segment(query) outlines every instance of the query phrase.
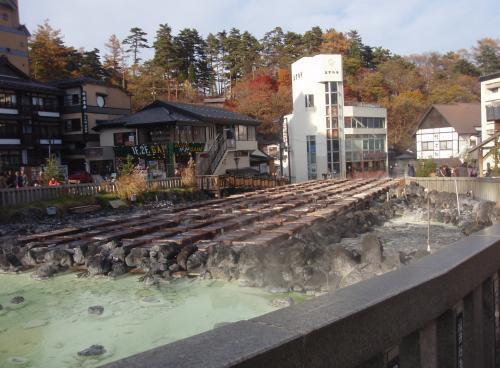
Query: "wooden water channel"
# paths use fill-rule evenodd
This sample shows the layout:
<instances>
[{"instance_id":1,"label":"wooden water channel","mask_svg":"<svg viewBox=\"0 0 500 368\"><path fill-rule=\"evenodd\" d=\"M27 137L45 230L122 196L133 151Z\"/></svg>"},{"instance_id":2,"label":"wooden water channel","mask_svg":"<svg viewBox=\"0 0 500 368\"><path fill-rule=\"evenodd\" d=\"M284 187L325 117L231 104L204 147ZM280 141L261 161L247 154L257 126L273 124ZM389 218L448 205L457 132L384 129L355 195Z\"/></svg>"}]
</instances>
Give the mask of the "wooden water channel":
<instances>
[{"instance_id":1,"label":"wooden water channel","mask_svg":"<svg viewBox=\"0 0 500 368\"><path fill-rule=\"evenodd\" d=\"M180 248L193 244L199 252L207 252L210 244L214 242L228 246L249 245L261 247L285 240L319 221L328 221L341 213L365 204L373 197L387 191L392 187L399 185L399 182L391 179L361 179L352 181L344 180L322 180L258 190L253 192L167 209L162 209L152 213L127 217L90 220L81 225L22 237L18 239L20 245L33 249L37 248L71 250L77 247L99 246L114 240L128 253L132 249L138 247L148 249L159 244L174 244Z\"/></svg>"}]
</instances>

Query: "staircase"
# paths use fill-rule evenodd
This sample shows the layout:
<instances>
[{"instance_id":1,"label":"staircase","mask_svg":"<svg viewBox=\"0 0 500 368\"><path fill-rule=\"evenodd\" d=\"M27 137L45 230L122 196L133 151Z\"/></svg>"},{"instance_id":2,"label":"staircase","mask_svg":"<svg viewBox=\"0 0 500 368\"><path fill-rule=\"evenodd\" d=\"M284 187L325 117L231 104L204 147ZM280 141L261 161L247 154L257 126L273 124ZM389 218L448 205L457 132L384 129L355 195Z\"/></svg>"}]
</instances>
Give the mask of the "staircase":
<instances>
[{"instance_id":1,"label":"staircase","mask_svg":"<svg viewBox=\"0 0 500 368\"><path fill-rule=\"evenodd\" d=\"M229 148L234 148L235 144L234 140L226 138L224 134L218 134L213 143L208 150L208 155L200 166L199 175L212 175L216 170L226 153Z\"/></svg>"}]
</instances>

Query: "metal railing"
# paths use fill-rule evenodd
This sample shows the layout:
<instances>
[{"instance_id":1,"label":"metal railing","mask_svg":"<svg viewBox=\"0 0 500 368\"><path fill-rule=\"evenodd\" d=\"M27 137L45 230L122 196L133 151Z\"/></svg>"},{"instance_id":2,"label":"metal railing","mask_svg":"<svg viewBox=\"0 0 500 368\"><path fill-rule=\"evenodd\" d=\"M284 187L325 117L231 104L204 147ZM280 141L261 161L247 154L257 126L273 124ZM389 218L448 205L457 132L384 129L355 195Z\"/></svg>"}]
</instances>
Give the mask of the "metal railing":
<instances>
[{"instance_id":1,"label":"metal railing","mask_svg":"<svg viewBox=\"0 0 500 368\"><path fill-rule=\"evenodd\" d=\"M468 194L477 199L492 201L498 203L500 200L500 178L487 178L465 177L405 177L406 185L413 181L430 190L435 190L439 192L446 192L455 193L457 189L459 194Z\"/></svg>"}]
</instances>

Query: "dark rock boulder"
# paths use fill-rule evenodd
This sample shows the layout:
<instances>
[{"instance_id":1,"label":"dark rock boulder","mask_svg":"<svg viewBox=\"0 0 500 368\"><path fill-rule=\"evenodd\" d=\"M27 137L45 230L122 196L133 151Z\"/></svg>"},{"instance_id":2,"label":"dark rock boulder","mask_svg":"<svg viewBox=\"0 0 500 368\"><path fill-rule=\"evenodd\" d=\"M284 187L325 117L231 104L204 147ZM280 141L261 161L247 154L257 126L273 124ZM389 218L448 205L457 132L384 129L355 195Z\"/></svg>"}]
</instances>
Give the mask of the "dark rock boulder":
<instances>
[{"instance_id":1,"label":"dark rock boulder","mask_svg":"<svg viewBox=\"0 0 500 368\"><path fill-rule=\"evenodd\" d=\"M108 273L111 269L111 262L106 256L99 254L89 257L86 262L86 266L90 276L100 275L104 275Z\"/></svg>"},{"instance_id":2,"label":"dark rock boulder","mask_svg":"<svg viewBox=\"0 0 500 368\"><path fill-rule=\"evenodd\" d=\"M208 258L208 253L204 252L197 251L188 257L188 259L186 265L188 271L192 271L197 269L205 265Z\"/></svg>"},{"instance_id":3,"label":"dark rock boulder","mask_svg":"<svg viewBox=\"0 0 500 368\"><path fill-rule=\"evenodd\" d=\"M104 311L104 307L99 305L95 305L97 306L92 306L88 307L88 314L93 315L102 315Z\"/></svg>"},{"instance_id":4,"label":"dark rock boulder","mask_svg":"<svg viewBox=\"0 0 500 368\"><path fill-rule=\"evenodd\" d=\"M111 271L109 274L110 277L118 277L123 275L127 273L128 271L128 269L126 265L122 262L115 262L112 264Z\"/></svg>"},{"instance_id":5,"label":"dark rock boulder","mask_svg":"<svg viewBox=\"0 0 500 368\"><path fill-rule=\"evenodd\" d=\"M149 252L146 248L137 247L132 249L125 259L125 262L128 267L137 267L144 263L149 256Z\"/></svg>"},{"instance_id":6,"label":"dark rock boulder","mask_svg":"<svg viewBox=\"0 0 500 368\"><path fill-rule=\"evenodd\" d=\"M73 260L70 254L64 250L60 249L54 249L56 250L51 250L46 253L44 257L44 261L47 263L52 263L60 265L62 267L71 267L73 264Z\"/></svg>"},{"instance_id":7,"label":"dark rock boulder","mask_svg":"<svg viewBox=\"0 0 500 368\"><path fill-rule=\"evenodd\" d=\"M155 257L159 262L163 263L167 263L167 260L171 260L175 259L178 255L181 249L177 244L173 243L168 243L164 244L159 244L154 246L150 252L151 256Z\"/></svg>"},{"instance_id":8,"label":"dark rock boulder","mask_svg":"<svg viewBox=\"0 0 500 368\"><path fill-rule=\"evenodd\" d=\"M21 296L17 296L13 297L10 301L11 305L12 304L18 305L21 304L25 302L25 298Z\"/></svg>"},{"instance_id":9,"label":"dark rock boulder","mask_svg":"<svg viewBox=\"0 0 500 368\"><path fill-rule=\"evenodd\" d=\"M86 260L88 248L88 246L84 244L85 245L80 245L74 248L73 251L73 258L74 262L78 265L84 265Z\"/></svg>"},{"instance_id":10,"label":"dark rock boulder","mask_svg":"<svg viewBox=\"0 0 500 368\"><path fill-rule=\"evenodd\" d=\"M51 277L61 270L61 266L55 263L50 262L45 264L44 264L39 267L35 270L31 276L33 279L40 280L45 280Z\"/></svg>"},{"instance_id":11,"label":"dark rock boulder","mask_svg":"<svg viewBox=\"0 0 500 368\"><path fill-rule=\"evenodd\" d=\"M190 255L197 251L198 247L192 244L187 244L189 245L184 246L180 252L177 256L177 263L181 268L183 270L187 270L187 261Z\"/></svg>"},{"instance_id":12,"label":"dark rock boulder","mask_svg":"<svg viewBox=\"0 0 500 368\"><path fill-rule=\"evenodd\" d=\"M0 254L0 270L4 271L5 272L16 272L22 269L23 266L21 262L15 255L11 254Z\"/></svg>"},{"instance_id":13,"label":"dark rock boulder","mask_svg":"<svg viewBox=\"0 0 500 368\"><path fill-rule=\"evenodd\" d=\"M382 244L379 239L375 235L371 234L367 234L362 238L361 245L362 246L361 253L361 262L371 264L380 264L383 260L383 248Z\"/></svg>"},{"instance_id":14,"label":"dark rock boulder","mask_svg":"<svg viewBox=\"0 0 500 368\"><path fill-rule=\"evenodd\" d=\"M78 352L77 354L80 356L89 357L93 356L97 356L102 355L106 353L106 349L101 345L93 345L88 348Z\"/></svg>"}]
</instances>

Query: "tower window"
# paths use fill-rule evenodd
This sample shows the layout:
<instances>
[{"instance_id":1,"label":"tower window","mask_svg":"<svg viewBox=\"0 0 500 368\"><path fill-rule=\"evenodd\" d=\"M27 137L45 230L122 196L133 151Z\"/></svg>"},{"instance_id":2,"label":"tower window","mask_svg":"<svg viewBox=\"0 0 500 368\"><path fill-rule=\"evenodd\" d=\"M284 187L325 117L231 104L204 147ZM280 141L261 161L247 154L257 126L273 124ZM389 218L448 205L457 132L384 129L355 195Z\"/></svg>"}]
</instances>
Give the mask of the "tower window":
<instances>
[{"instance_id":1,"label":"tower window","mask_svg":"<svg viewBox=\"0 0 500 368\"><path fill-rule=\"evenodd\" d=\"M306 94L305 97L305 107L314 107L314 95L312 94Z\"/></svg>"}]
</instances>

